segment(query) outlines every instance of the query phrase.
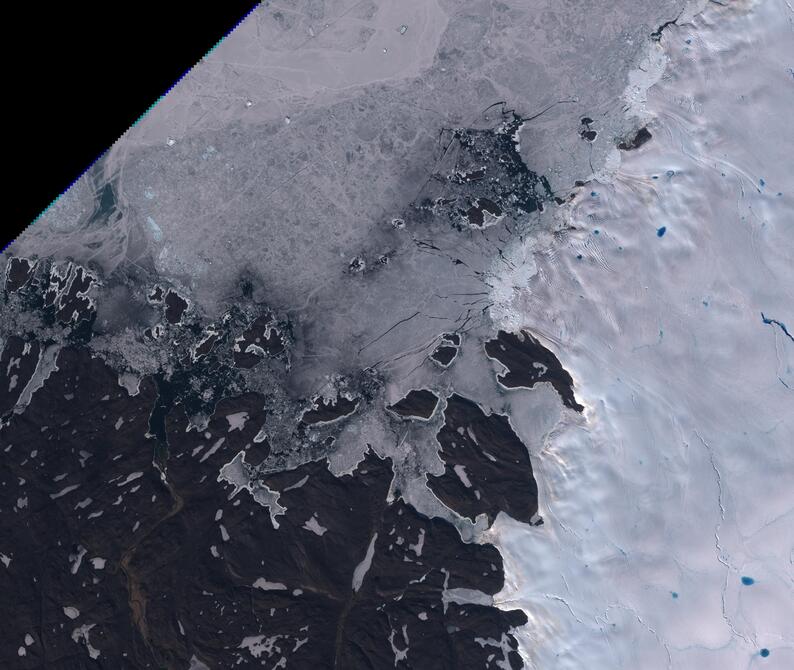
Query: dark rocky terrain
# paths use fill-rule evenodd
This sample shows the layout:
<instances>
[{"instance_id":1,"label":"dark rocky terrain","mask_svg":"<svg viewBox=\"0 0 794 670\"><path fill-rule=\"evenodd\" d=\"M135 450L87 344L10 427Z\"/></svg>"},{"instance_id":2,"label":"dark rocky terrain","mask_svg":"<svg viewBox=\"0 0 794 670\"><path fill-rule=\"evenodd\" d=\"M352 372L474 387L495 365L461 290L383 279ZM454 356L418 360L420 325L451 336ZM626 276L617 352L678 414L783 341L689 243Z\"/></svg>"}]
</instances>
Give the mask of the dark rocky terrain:
<instances>
[{"instance_id":1,"label":"dark rocky terrain","mask_svg":"<svg viewBox=\"0 0 794 670\"><path fill-rule=\"evenodd\" d=\"M579 412L585 409L575 399L573 391L573 381L570 374L563 368L558 358L532 335L526 331L515 333L499 331L496 338L485 342L485 350L488 356L496 360L505 367L506 373L498 375L498 382L508 388L533 388L538 382L549 382L555 389L566 406Z\"/></svg>"},{"instance_id":2,"label":"dark rocky terrain","mask_svg":"<svg viewBox=\"0 0 794 670\"><path fill-rule=\"evenodd\" d=\"M17 320L20 333L5 340L0 357L0 436L3 454L0 494L3 610L10 612L0 654L10 668L164 668L280 667L319 668L522 668L512 630L526 622L525 614L488 604L504 583L501 557L492 545L465 542L451 522L419 513L394 486L393 462L369 449L350 473L336 476L326 461L341 425L360 408L379 402L375 379L341 380L334 394L300 400L253 388L240 371L256 367L273 385L289 374L288 325L260 304L254 319L232 310L215 324L198 323L175 289L152 286L141 299L166 318L138 336L163 352L163 365L133 383L90 347L105 293L98 274L75 264L56 265L13 258L7 266L2 298L5 311ZM500 511L528 523L537 512L537 492L528 453L504 416L486 413L473 401L456 394L444 398L443 423L436 436L446 473L429 478L429 488L453 511L472 520L483 513L490 524ZM430 419L441 399L436 392L415 389L383 411L404 418ZM274 450L286 443L301 445L302 463L274 457ZM460 336L446 333L441 340L459 347ZM524 360L509 360L518 375ZM473 601L459 593L479 593Z\"/></svg>"}]
</instances>

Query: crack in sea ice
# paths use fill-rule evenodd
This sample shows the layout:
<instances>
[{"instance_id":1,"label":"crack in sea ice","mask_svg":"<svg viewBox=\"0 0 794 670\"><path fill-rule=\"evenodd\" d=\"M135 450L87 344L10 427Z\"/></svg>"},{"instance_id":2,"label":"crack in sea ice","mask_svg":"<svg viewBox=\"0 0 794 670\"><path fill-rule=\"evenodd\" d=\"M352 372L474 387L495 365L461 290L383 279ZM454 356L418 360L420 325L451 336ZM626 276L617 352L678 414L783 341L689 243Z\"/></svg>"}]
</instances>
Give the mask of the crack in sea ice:
<instances>
[{"instance_id":1,"label":"crack in sea ice","mask_svg":"<svg viewBox=\"0 0 794 670\"><path fill-rule=\"evenodd\" d=\"M627 611L634 615L636 619L656 640L661 647L663 647L666 653L668 662L667 665L668 670L672 669L672 656L668 644L661 637L655 629L645 622L638 612L632 607L619 603L614 603L609 607L613 607Z\"/></svg>"},{"instance_id":2,"label":"crack in sea ice","mask_svg":"<svg viewBox=\"0 0 794 670\"><path fill-rule=\"evenodd\" d=\"M761 313L762 320L764 324L769 325L777 326L785 335L790 340L794 341L794 337L788 330L785 324L778 320L766 317L762 311Z\"/></svg>"},{"instance_id":3,"label":"crack in sea ice","mask_svg":"<svg viewBox=\"0 0 794 670\"><path fill-rule=\"evenodd\" d=\"M726 592L731 571L735 569L729 562L730 557L722 546L719 532L723 522L725 521L725 506L723 500L723 492L722 477L714 456L713 450L710 444L705 441L697 430L695 434L706 450L708 454L711 466L715 474L718 491L718 503L720 510L720 520L715 526L714 534L715 540L715 547L718 561L726 567L726 573L724 582L721 591L721 604L722 616L726 624L729 628L733 636L739 637L749 644L750 642L746 635L737 630L734 625L732 619L728 615L726 609Z\"/></svg>"},{"instance_id":4,"label":"crack in sea ice","mask_svg":"<svg viewBox=\"0 0 794 670\"><path fill-rule=\"evenodd\" d=\"M544 596L547 599L556 601L560 602L567 608L570 613L578 623L583 624L583 621L575 613L570 605L567 600L560 596L546 593Z\"/></svg>"}]
</instances>

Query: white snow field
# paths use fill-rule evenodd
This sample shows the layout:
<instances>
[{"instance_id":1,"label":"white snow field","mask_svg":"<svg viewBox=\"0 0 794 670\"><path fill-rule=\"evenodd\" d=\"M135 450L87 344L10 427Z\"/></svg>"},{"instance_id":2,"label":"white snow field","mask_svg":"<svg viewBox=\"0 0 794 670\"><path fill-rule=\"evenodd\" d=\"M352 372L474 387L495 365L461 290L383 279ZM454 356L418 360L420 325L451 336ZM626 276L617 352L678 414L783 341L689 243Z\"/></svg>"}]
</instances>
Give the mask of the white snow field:
<instances>
[{"instance_id":1,"label":"white snow field","mask_svg":"<svg viewBox=\"0 0 794 670\"><path fill-rule=\"evenodd\" d=\"M648 91L646 107L653 139L638 150L622 153L618 168L587 185L565 214L576 229L544 248L514 249L514 258L528 258L533 277L502 299L502 322L525 325L540 334L575 378L577 399L588 407L583 418L567 412L533 456L545 525L530 529L501 516L490 535L504 553L509 582L497 599L504 607L522 607L531 618L521 643L529 668L656 669L794 668L794 143L794 10L787 0L755 2L710 3L691 23L667 26L652 61L668 54L664 77Z\"/></svg>"}]
</instances>

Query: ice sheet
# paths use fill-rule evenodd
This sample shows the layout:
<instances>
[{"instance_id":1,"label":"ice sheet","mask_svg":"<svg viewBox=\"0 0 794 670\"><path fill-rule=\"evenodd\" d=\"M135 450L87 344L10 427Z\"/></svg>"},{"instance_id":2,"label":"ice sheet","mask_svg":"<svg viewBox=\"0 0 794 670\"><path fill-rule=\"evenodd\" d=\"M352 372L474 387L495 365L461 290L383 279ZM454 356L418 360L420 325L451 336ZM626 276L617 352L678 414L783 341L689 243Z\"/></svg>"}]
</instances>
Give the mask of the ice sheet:
<instances>
[{"instance_id":1,"label":"ice sheet","mask_svg":"<svg viewBox=\"0 0 794 670\"><path fill-rule=\"evenodd\" d=\"M670 59L663 79L648 92L653 140L638 150L623 153L620 167L602 183L588 184L565 215L572 226L564 244L535 250L532 278L503 305L502 321L527 325L546 338L576 381L577 397L588 406L583 420L567 413L535 456L544 526L530 529L500 516L492 533L505 556L509 582L496 602L525 609L531 618L521 640L530 668L794 668L794 372L794 218L793 139L788 110L794 109L794 11L785 0L710 6L689 25L665 27L661 42Z\"/></svg>"}]
</instances>

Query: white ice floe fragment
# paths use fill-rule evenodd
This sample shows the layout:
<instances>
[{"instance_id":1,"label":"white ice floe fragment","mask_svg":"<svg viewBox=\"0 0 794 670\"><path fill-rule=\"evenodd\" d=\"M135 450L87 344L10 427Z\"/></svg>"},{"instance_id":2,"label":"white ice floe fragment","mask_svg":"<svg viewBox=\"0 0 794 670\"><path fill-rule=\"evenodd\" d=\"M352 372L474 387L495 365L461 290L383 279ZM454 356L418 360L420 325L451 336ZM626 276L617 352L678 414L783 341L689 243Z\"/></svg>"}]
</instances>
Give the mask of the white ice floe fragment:
<instances>
[{"instance_id":1,"label":"white ice floe fragment","mask_svg":"<svg viewBox=\"0 0 794 670\"><path fill-rule=\"evenodd\" d=\"M284 636L280 635L276 635L268 638L264 635L258 635L256 636L248 636L243 639L238 648L243 649L248 649L249 653L255 658L260 658L264 652L269 657L273 655L274 651L281 651L275 646L276 642Z\"/></svg>"},{"instance_id":2,"label":"white ice floe fragment","mask_svg":"<svg viewBox=\"0 0 794 670\"><path fill-rule=\"evenodd\" d=\"M22 657L26 656L27 651L26 650L23 646L20 646L18 649L17 654L18 652L18 656Z\"/></svg>"},{"instance_id":3,"label":"white ice floe fragment","mask_svg":"<svg viewBox=\"0 0 794 670\"><path fill-rule=\"evenodd\" d=\"M230 500L242 490L247 490L256 502L269 510L272 525L276 529L280 528L276 517L285 513L286 508L279 504L279 493L273 491L259 480L253 478L251 467L245 462L245 451L240 451L231 461L222 467L217 478L218 483L224 481L234 486L232 493L228 496Z\"/></svg>"},{"instance_id":4,"label":"white ice floe fragment","mask_svg":"<svg viewBox=\"0 0 794 670\"><path fill-rule=\"evenodd\" d=\"M25 497L19 497L16 502L16 507L19 509L23 509L27 507L28 505L28 499L25 495Z\"/></svg>"},{"instance_id":5,"label":"white ice floe fragment","mask_svg":"<svg viewBox=\"0 0 794 670\"><path fill-rule=\"evenodd\" d=\"M78 545L77 552L76 554L70 554L68 558L69 562L72 564L71 569L71 574L77 574L82 562L84 556L86 555L87 551L82 545Z\"/></svg>"},{"instance_id":6,"label":"white ice floe fragment","mask_svg":"<svg viewBox=\"0 0 794 670\"><path fill-rule=\"evenodd\" d=\"M101 570L105 568L106 563L106 559L99 557L95 557L91 559L92 566L97 570Z\"/></svg>"},{"instance_id":7,"label":"white ice floe fragment","mask_svg":"<svg viewBox=\"0 0 794 670\"><path fill-rule=\"evenodd\" d=\"M294 484L284 488L283 491L284 492L300 488L309 480L309 476L307 475Z\"/></svg>"},{"instance_id":8,"label":"white ice floe fragment","mask_svg":"<svg viewBox=\"0 0 794 670\"><path fill-rule=\"evenodd\" d=\"M211 555L215 558L220 558L220 554L218 550L216 545L211 545L210 547L210 551Z\"/></svg>"},{"instance_id":9,"label":"white ice floe fragment","mask_svg":"<svg viewBox=\"0 0 794 670\"><path fill-rule=\"evenodd\" d=\"M90 642L89 633L91 629L95 627L96 624L86 624L74 629L71 636L74 642L78 643L82 640L86 648L91 659L97 659L100 655L100 651L93 647Z\"/></svg>"},{"instance_id":10,"label":"white ice floe fragment","mask_svg":"<svg viewBox=\"0 0 794 670\"><path fill-rule=\"evenodd\" d=\"M454 471L460 480L466 488L471 488L471 483L467 475L465 466L458 464L453 466Z\"/></svg>"},{"instance_id":11,"label":"white ice floe fragment","mask_svg":"<svg viewBox=\"0 0 794 670\"><path fill-rule=\"evenodd\" d=\"M228 433L235 430L242 431L249 417L248 413L244 411L228 414L225 417L229 425Z\"/></svg>"},{"instance_id":12,"label":"white ice floe fragment","mask_svg":"<svg viewBox=\"0 0 794 670\"><path fill-rule=\"evenodd\" d=\"M82 509L86 507L92 503L92 498L88 497L80 501L76 504L74 509Z\"/></svg>"},{"instance_id":13,"label":"white ice floe fragment","mask_svg":"<svg viewBox=\"0 0 794 670\"><path fill-rule=\"evenodd\" d=\"M265 358L267 354L263 348L255 344L249 344L246 348L244 352L248 354L253 354L262 358Z\"/></svg>"},{"instance_id":14,"label":"white ice floe fragment","mask_svg":"<svg viewBox=\"0 0 794 670\"><path fill-rule=\"evenodd\" d=\"M92 519L97 518L103 515L104 511L101 510L90 513L87 518Z\"/></svg>"},{"instance_id":15,"label":"white ice floe fragment","mask_svg":"<svg viewBox=\"0 0 794 670\"><path fill-rule=\"evenodd\" d=\"M318 521L315 515L314 515L308 519L303 526L303 528L312 532L321 537L326 531L327 533L327 528L323 527Z\"/></svg>"},{"instance_id":16,"label":"white ice floe fragment","mask_svg":"<svg viewBox=\"0 0 794 670\"><path fill-rule=\"evenodd\" d=\"M392 629L388 638L394 655L394 667L397 667L397 664L402 661L406 661L409 649L409 640L407 630L407 625L403 625L401 629L401 633L405 647L406 648L400 649L395 645L396 630Z\"/></svg>"},{"instance_id":17,"label":"white ice floe fragment","mask_svg":"<svg viewBox=\"0 0 794 670\"><path fill-rule=\"evenodd\" d=\"M283 583L277 582L271 582L265 579L260 577L253 584L253 588L258 588L265 591L278 590L285 590L288 588Z\"/></svg>"},{"instance_id":18,"label":"white ice floe fragment","mask_svg":"<svg viewBox=\"0 0 794 670\"><path fill-rule=\"evenodd\" d=\"M425 539L425 532L424 528L420 528L416 544L409 544L409 549L413 550L417 557L421 557Z\"/></svg>"},{"instance_id":19,"label":"white ice floe fragment","mask_svg":"<svg viewBox=\"0 0 794 670\"><path fill-rule=\"evenodd\" d=\"M373 535L366 551L364 558L355 568L352 581L352 587L355 592L359 590L368 571L371 565L371 562L374 555L375 546L378 535L377 531Z\"/></svg>"},{"instance_id":20,"label":"white ice floe fragment","mask_svg":"<svg viewBox=\"0 0 794 670\"><path fill-rule=\"evenodd\" d=\"M50 494L49 497L52 499L57 499L68 494L69 493L79 488L80 484L76 484L65 487L58 492L54 494Z\"/></svg>"},{"instance_id":21,"label":"white ice floe fragment","mask_svg":"<svg viewBox=\"0 0 794 670\"><path fill-rule=\"evenodd\" d=\"M485 646L498 648L501 650L501 654L503 658L507 659L512 649L507 635L503 634L499 640L492 638L475 637L474 641L483 648L487 647ZM501 667L510 668L509 664L497 663ZM493 658L494 654L488 657Z\"/></svg>"},{"instance_id":22,"label":"white ice floe fragment","mask_svg":"<svg viewBox=\"0 0 794 670\"><path fill-rule=\"evenodd\" d=\"M222 509L218 509L215 514L214 519L216 522L221 520L221 519L223 515L223 511Z\"/></svg>"},{"instance_id":23,"label":"white ice floe fragment","mask_svg":"<svg viewBox=\"0 0 794 670\"><path fill-rule=\"evenodd\" d=\"M200 459L200 462L204 462L211 456L218 451L225 441L226 437L221 437L214 443L210 449L206 451Z\"/></svg>"},{"instance_id":24,"label":"white ice floe fragment","mask_svg":"<svg viewBox=\"0 0 794 670\"><path fill-rule=\"evenodd\" d=\"M428 616L426 612L422 611L424 612L419 612L417 616L420 620L425 621L429 620L428 619Z\"/></svg>"},{"instance_id":25,"label":"white ice floe fragment","mask_svg":"<svg viewBox=\"0 0 794 670\"><path fill-rule=\"evenodd\" d=\"M124 422L123 416L122 418L120 415L114 425L115 430L117 430L117 432Z\"/></svg>"},{"instance_id":26,"label":"white ice floe fragment","mask_svg":"<svg viewBox=\"0 0 794 670\"><path fill-rule=\"evenodd\" d=\"M185 635L185 630L183 625L180 619L177 619L177 622L180 634L183 636Z\"/></svg>"},{"instance_id":27,"label":"white ice floe fragment","mask_svg":"<svg viewBox=\"0 0 794 670\"><path fill-rule=\"evenodd\" d=\"M150 232L155 242L159 242L162 241L163 235L162 230L156 222L151 216L147 216L146 221Z\"/></svg>"},{"instance_id":28,"label":"white ice floe fragment","mask_svg":"<svg viewBox=\"0 0 794 670\"><path fill-rule=\"evenodd\" d=\"M229 534L227 530L223 524L219 524L219 527L222 539L224 542L228 542L230 538Z\"/></svg>"},{"instance_id":29,"label":"white ice floe fragment","mask_svg":"<svg viewBox=\"0 0 794 670\"><path fill-rule=\"evenodd\" d=\"M118 380L119 385L126 389L130 397L131 396L136 396L140 391L140 385L142 378L131 372L126 372L119 375Z\"/></svg>"},{"instance_id":30,"label":"white ice floe fragment","mask_svg":"<svg viewBox=\"0 0 794 670\"><path fill-rule=\"evenodd\" d=\"M13 411L18 414L24 411L30 402L33 396L45 383L53 372L58 370L56 362L60 347L59 345L51 345L39 352L39 357L33 374L25 387L21 392Z\"/></svg>"},{"instance_id":31,"label":"white ice floe fragment","mask_svg":"<svg viewBox=\"0 0 794 670\"><path fill-rule=\"evenodd\" d=\"M481 591L475 589L461 588L457 588L451 589L445 588L442 593L442 599L445 609L450 602L461 605L472 604L476 604L486 606L493 606L493 597Z\"/></svg>"},{"instance_id":32,"label":"white ice floe fragment","mask_svg":"<svg viewBox=\"0 0 794 670\"><path fill-rule=\"evenodd\" d=\"M17 357L11 357L7 366L6 371L7 376L13 368L20 369L21 358ZM2 345L2 340L0 340L0 345Z\"/></svg>"},{"instance_id":33,"label":"white ice floe fragment","mask_svg":"<svg viewBox=\"0 0 794 670\"><path fill-rule=\"evenodd\" d=\"M209 666L208 666L197 658L194 654L190 660L190 664L188 670L210 670Z\"/></svg>"},{"instance_id":34,"label":"white ice floe fragment","mask_svg":"<svg viewBox=\"0 0 794 670\"><path fill-rule=\"evenodd\" d=\"M68 618L73 620L78 618L80 615L80 611L76 607L70 606L63 607L63 612Z\"/></svg>"},{"instance_id":35,"label":"white ice floe fragment","mask_svg":"<svg viewBox=\"0 0 794 670\"><path fill-rule=\"evenodd\" d=\"M35 640L29 633L25 635L24 640L26 646L31 646L34 642Z\"/></svg>"},{"instance_id":36,"label":"white ice floe fragment","mask_svg":"<svg viewBox=\"0 0 794 670\"><path fill-rule=\"evenodd\" d=\"M3 553L0 553L0 562L2 562L7 569L9 567L12 560L12 558L8 556Z\"/></svg>"},{"instance_id":37,"label":"white ice floe fragment","mask_svg":"<svg viewBox=\"0 0 794 670\"><path fill-rule=\"evenodd\" d=\"M122 487L131 482L143 476L143 472L137 471L130 474L121 482L117 483L117 487Z\"/></svg>"}]
</instances>

